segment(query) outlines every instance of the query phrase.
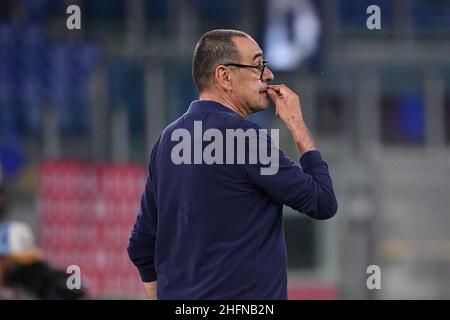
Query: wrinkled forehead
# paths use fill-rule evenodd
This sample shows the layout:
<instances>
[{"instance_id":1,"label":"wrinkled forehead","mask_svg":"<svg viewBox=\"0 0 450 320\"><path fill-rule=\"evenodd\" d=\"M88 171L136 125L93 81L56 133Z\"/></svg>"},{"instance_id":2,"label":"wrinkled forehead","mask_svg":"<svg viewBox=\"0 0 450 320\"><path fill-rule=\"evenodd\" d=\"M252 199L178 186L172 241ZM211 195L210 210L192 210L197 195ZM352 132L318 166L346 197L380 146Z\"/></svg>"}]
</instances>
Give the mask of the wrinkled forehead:
<instances>
[{"instance_id":1,"label":"wrinkled forehead","mask_svg":"<svg viewBox=\"0 0 450 320\"><path fill-rule=\"evenodd\" d=\"M262 57L262 51L260 47L257 42L253 39L249 37L234 37L233 40L240 54L241 58L241 62L251 63L256 61L258 58Z\"/></svg>"}]
</instances>

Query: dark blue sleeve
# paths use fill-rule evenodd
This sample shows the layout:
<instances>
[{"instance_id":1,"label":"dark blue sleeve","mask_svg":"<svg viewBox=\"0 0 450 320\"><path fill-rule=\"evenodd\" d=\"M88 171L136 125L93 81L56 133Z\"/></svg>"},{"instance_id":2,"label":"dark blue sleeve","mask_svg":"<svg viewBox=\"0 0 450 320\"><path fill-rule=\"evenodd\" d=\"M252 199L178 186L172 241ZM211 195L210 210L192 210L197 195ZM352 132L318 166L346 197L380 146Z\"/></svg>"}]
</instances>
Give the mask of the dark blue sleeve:
<instances>
[{"instance_id":1,"label":"dark blue sleeve","mask_svg":"<svg viewBox=\"0 0 450 320\"><path fill-rule=\"evenodd\" d=\"M274 199L290 207L315 219L327 219L332 217L336 214L338 207L332 183L327 164L322 158L320 152L315 150L309 151L303 154L300 159L301 167L296 163L284 155L282 151L275 147L271 149L278 153L279 161L278 171L272 175L262 175L260 170L262 166L259 162L255 165L246 165L245 170L250 180L269 194ZM271 143L269 137L268 147Z\"/></svg>"},{"instance_id":2,"label":"dark blue sleeve","mask_svg":"<svg viewBox=\"0 0 450 320\"><path fill-rule=\"evenodd\" d=\"M141 206L137 216L137 218L130 237L128 249L128 254L131 260L138 269L143 282L152 282L157 280L154 264L154 257L156 237L157 213L154 190L152 182L152 177L151 170L149 167L149 174L147 178L145 189L141 198ZM152 157L155 150L155 148L152 153Z\"/></svg>"}]
</instances>

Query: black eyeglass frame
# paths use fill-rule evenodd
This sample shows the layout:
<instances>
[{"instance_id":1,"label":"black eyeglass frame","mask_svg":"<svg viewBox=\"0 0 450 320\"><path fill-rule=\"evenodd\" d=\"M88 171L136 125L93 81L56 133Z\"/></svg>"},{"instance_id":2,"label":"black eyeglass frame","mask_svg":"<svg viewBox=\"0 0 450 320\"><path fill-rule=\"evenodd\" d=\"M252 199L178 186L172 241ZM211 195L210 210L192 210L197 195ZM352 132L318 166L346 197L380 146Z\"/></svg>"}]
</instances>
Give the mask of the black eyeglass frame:
<instances>
[{"instance_id":1,"label":"black eyeglass frame","mask_svg":"<svg viewBox=\"0 0 450 320\"><path fill-rule=\"evenodd\" d=\"M265 69L267 65L267 60L265 59L263 60L262 61L262 66L260 65L257 66L249 65L234 63L227 63L222 65L227 66L232 66L240 68L253 68L258 69L262 68L261 70L261 74L259 80L262 80Z\"/></svg>"}]
</instances>

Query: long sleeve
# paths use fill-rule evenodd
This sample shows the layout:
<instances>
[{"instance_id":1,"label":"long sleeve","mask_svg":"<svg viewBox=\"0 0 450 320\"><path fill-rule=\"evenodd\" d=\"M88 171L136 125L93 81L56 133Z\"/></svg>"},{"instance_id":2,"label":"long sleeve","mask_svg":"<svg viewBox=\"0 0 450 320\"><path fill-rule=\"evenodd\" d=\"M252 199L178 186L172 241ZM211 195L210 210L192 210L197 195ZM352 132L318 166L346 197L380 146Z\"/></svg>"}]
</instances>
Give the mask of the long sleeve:
<instances>
[{"instance_id":1,"label":"long sleeve","mask_svg":"<svg viewBox=\"0 0 450 320\"><path fill-rule=\"evenodd\" d=\"M282 151L277 148L273 148L273 150L278 153L279 163L278 171L272 175L262 175L260 170L263 166L260 164L245 166L245 171L252 182L267 192L274 199L290 207L315 219L321 220L331 218L336 214L338 205L333 188L332 182L326 162L322 160L320 152L315 150L304 153L300 159L301 167L293 161L284 155ZM271 143L269 137L269 138L268 147Z\"/></svg>"},{"instance_id":2,"label":"long sleeve","mask_svg":"<svg viewBox=\"0 0 450 320\"><path fill-rule=\"evenodd\" d=\"M138 269L143 282L151 282L157 280L154 262L154 257L156 238L157 212L151 174L149 169L149 174L141 200L141 207L139 212L133 229L131 233L128 249L128 253L131 260Z\"/></svg>"}]
</instances>

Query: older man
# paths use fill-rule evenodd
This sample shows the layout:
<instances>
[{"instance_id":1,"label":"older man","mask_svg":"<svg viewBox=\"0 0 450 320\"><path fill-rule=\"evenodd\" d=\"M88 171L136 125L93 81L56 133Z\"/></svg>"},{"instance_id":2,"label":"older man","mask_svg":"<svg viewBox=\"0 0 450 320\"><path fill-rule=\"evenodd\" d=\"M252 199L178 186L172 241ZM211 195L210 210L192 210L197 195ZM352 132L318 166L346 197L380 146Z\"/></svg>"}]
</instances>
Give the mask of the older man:
<instances>
[{"instance_id":1,"label":"older man","mask_svg":"<svg viewBox=\"0 0 450 320\"><path fill-rule=\"evenodd\" d=\"M327 165L322 159L304 122L298 96L284 85L268 85L275 78L263 57L261 48L248 34L234 30L212 30L203 35L198 42L193 56L192 71L194 80L200 94L199 100L193 101L185 114L165 128L155 145L151 154L148 177L136 222L132 232L128 249L129 256L138 269L148 295L152 299L287 299L287 273L286 250L282 224L282 207L286 205L315 219L326 219L334 216L337 210L337 203ZM269 108L269 98L274 102L277 114L290 130L299 150L301 167L284 155L277 147L275 141L255 124L245 119L249 114ZM230 139L244 141L242 149L226 140ZM263 155L270 156L274 163L264 162ZM275 170L264 172L273 163L277 164Z\"/></svg>"}]
</instances>

